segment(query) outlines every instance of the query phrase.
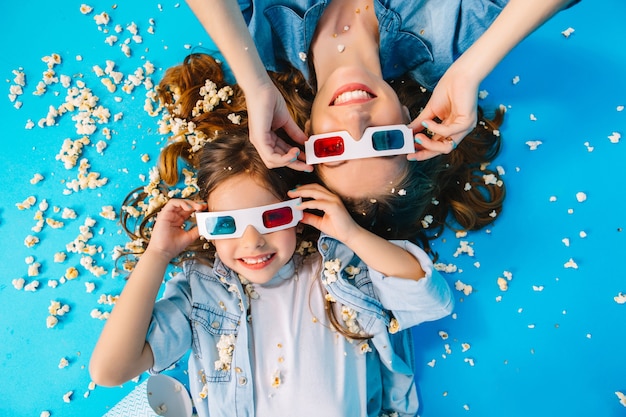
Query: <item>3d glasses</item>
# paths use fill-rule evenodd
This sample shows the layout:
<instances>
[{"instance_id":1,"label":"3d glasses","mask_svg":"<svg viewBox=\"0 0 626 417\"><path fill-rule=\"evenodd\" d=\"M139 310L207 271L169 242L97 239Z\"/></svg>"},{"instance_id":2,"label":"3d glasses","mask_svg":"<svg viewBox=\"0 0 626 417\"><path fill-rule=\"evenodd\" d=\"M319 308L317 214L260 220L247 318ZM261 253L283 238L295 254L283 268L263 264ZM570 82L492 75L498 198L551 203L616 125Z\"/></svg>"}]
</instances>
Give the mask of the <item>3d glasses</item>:
<instances>
[{"instance_id":1,"label":"3d glasses","mask_svg":"<svg viewBox=\"0 0 626 417\"><path fill-rule=\"evenodd\" d=\"M238 210L218 212L199 212L195 213L196 220L200 235L209 240L217 239L238 238L242 236L248 225L253 226L259 233L264 234L275 232L296 226L303 216L302 211L294 208L302 202L301 198L298 198L274 204Z\"/></svg>"},{"instance_id":2,"label":"3d glasses","mask_svg":"<svg viewBox=\"0 0 626 417\"><path fill-rule=\"evenodd\" d=\"M389 125L385 126L367 127L359 141L355 140L347 131L340 131L313 135L305 142L306 164L314 164L363 158L407 154L415 152L415 148L412 130L405 125Z\"/></svg>"}]
</instances>

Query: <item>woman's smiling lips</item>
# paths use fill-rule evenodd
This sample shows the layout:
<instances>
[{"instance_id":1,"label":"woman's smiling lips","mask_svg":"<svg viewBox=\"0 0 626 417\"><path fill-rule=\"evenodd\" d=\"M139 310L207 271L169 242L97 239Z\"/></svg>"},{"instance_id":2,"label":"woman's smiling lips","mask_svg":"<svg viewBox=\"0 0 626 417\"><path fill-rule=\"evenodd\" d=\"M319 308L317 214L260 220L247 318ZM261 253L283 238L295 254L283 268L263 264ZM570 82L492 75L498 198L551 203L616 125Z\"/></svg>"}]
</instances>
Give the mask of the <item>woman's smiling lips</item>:
<instances>
[{"instance_id":1,"label":"woman's smiling lips","mask_svg":"<svg viewBox=\"0 0 626 417\"><path fill-rule=\"evenodd\" d=\"M275 253L270 253L272 254L267 254L254 257L243 257L238 259L241 265L246 268L256 270L265 268L268 265L274 260Z\"/></svg>"},{"instance_id":2,"label":"woman's smiling lips","mask_svg":"<svg viewBox=\"0 0 626 417\"><path fill-rule=\"evenodd\" d=\"M376 95L365 85L356 83L352 83L343 86L336 90L330 103L329 106L345 105L354 104L358 104L366 102L376 98Z\"/></svg>"}]
</instances>

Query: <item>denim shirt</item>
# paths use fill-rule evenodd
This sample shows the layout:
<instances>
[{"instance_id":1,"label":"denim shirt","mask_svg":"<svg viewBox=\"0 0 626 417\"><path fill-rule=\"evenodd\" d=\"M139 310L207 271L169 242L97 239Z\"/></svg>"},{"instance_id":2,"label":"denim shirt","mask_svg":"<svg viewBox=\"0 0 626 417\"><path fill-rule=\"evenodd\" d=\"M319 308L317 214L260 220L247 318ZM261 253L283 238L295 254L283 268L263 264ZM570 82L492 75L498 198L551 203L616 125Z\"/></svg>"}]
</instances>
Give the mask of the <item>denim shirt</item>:
<instances>
[{"instance_id":1,"label":"denim shirt","mask_svg":"<svg viewBox=\"0 0 626 417\"><path fill-rule=\"evenodd\" d=\"M193 260L184 264L183 271L168 281L162 298L156 303L147 337L154 356L154 364L150 372L157 373L169 368L190 350L189 361L190 390L200 417L232 416L255 416L253 363L250 350L252 334L248 316L250 287L242 285L238 275L216 258L213 268ZM323 235L317 244L324 263L330 262L341 267L331 280L326 273L320 278L326 290L337 302L355 310L360 329L372 336L373 351L366 355L378 355L377 369L370 373L371 368L368 364L367 395L371 400L367 406L368 410L397 411L399 416L414 416L418 408L417 391L413 375L413 349L410 327L425 321L435 320L450 314L453 303L450 288L441 275L432 269L432 262L421 249L407 242L393 242L409 250L420 262L427 276L418 281L384 276L378 272L368 268L342 243ZM299 256L295 254L293 259L280 270L277 276L282 279L292 279Z\"/></svg>"},{"instance_id":2,"label":"denim shirt","mask_svg":"<svg viewBox=\"0 0 626 417\"><path fill-rule=\"evenodd\" d=\"M379 23L380 43L379 51L383 77L387 80L409 73L425 87L432 89L447 69L492 23L509 0L374 0L374 9ZM306 58L317 24L324 10L331 0L237 0L267 70L284 71L289 64L302 72L309 79Z\"/></svg>"}]
</instances>

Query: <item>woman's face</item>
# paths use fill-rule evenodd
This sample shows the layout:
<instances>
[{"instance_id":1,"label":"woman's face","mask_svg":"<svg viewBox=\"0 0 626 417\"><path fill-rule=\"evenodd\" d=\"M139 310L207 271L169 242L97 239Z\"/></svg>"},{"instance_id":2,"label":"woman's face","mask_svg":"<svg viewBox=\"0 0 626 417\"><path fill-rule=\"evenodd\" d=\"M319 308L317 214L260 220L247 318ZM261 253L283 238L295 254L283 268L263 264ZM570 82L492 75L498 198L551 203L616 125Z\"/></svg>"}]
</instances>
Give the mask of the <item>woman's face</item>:
<instances>
[{"instance_id":1,"label":"woman's face","mask_svg":"<svg viewBox=\"0 0 626 417\"><path fill-rule=\"evenodd\" d=\"M408 111L400 102L394 90L379 76L359 67L341 67L332 73L323 85L320 85L313 104L308 129L308 134L316 134L342 130L346 131L358 141L367 127L408 123ZM399 156L356 159L317 165L317 171L327 187L344 197L361 198L379 194L384 190L392 188L409 162L404 154Z\"/></svg>"}]
</instances>

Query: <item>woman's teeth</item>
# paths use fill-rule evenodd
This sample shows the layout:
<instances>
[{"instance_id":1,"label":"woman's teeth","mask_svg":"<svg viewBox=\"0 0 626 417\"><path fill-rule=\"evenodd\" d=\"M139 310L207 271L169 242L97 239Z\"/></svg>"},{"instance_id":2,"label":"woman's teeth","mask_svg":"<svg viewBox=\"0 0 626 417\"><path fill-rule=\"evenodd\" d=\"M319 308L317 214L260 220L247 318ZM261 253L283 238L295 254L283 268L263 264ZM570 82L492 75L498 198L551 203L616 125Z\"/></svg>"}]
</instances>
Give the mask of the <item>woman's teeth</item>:
<instances>
[{"instance_id":1,"label":"woman's teeth","mask_svg":"<svg viewBox=\"0 0 626 417\"><path fill-rule=\"evenodd\" d=\"M343 103L348 102L352 100L361 100L368 99L372 97L369 93L363 90L356 90L352 91L348 91L341 94L334 100L333 105L339 105Z\"/></svg>"}]
</instances>

